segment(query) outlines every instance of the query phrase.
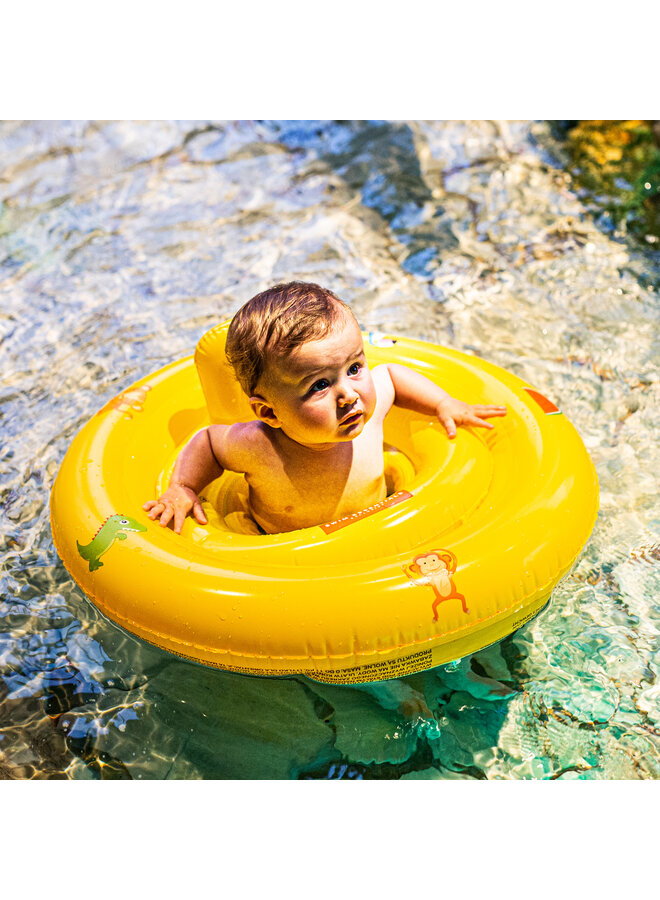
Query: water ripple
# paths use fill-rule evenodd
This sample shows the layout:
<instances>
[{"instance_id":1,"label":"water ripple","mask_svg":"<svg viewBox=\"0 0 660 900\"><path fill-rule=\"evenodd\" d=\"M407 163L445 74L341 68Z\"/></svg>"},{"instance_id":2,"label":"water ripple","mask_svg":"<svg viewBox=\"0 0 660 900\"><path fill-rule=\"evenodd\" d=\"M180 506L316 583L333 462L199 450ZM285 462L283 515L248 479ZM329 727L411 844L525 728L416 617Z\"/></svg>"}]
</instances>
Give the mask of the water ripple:
<instances>
[{"instance_id":1,"label":"water ripple","mask_svg":"<svg viewBox=\"0 0 660 900\"><path fill-rule=\"evenodd\" d=\"M660 777L660 611L660 497L659 252L603 223L602 207L581 187L555 128L530 122L46 122L0 123L0 504L0 778L293 778L632 779ZM77 589L54 552L48 520L48 496L59 464L76 430L115 394L168 361L189 354L203 332L268 284L296 277L325 283L350 302L365 327L453 345L506 367L555 399L580 431L596 465L601 485L601 515L586 550L545 611L520 632L458 664L363 690L319 685L304 679L245 678L192 665L142 643L103 618Z\"/></svg>"}]
</instances>

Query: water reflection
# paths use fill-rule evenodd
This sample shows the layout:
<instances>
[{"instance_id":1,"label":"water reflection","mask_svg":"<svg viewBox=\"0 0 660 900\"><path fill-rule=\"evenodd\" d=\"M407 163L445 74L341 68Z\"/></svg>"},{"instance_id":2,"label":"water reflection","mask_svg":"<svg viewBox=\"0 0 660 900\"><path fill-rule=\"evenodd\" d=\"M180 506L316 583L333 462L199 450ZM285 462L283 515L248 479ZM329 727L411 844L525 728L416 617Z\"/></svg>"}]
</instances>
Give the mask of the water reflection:
<instances>
[{"instance_id":1,"label":"water reflection","mask_svg":"<svg viewBox=\"0 0 660 900\"><path fill-rule=\"evenodd\" d=\"M619 159L584 176L590 156L574 148L594 144L601 125L471 122L4 123L0 124L0 428L0 500L5 525L0 550L0 776L7 778L657 778L660 774L660 711L657 688L660 570L658 312L660 255L654 242L656 200L638 186L653 183L652 127L635 125ZM596 463L601 486L601 514L586 552L545 611L519 633L459 664L364 690L317 684L306 679L245 678L180 661L127 635L97 613L72 582L54 553L48 523L48 495L59 464L75 432L96 410L139 377L190 351L204 331L268 284L295 277L325 283L351 303L364 327L444 343L486 357L533 383L555 400L577 426ZM637 148L630 165L624 149Z\"/></svg>"}]
</instances>

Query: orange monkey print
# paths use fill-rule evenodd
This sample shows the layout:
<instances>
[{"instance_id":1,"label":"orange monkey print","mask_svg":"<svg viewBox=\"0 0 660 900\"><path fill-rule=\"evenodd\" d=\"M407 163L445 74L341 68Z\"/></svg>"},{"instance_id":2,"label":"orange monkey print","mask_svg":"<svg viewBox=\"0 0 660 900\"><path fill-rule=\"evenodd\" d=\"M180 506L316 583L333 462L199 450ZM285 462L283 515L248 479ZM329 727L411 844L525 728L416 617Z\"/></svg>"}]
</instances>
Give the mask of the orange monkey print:
<instances>
[{"instance_id":1,"label":"orange monkey print","mask_svg":"<svg viewBox=\"0 0 660 900\"><path fill-rule=\"evenodd\" d=\"M403 570L407 576L416 586L430 586L434 592L435 598L432 607L434 621L438 621L438 613L437 609L440 603L453 599L459 599L464 613L469 613L464 595L458 593L451 576L455 573L457 565L456 557L449 550L437 549L416 556L412 564L402 566Z\"/></svg>"}]
</instances>

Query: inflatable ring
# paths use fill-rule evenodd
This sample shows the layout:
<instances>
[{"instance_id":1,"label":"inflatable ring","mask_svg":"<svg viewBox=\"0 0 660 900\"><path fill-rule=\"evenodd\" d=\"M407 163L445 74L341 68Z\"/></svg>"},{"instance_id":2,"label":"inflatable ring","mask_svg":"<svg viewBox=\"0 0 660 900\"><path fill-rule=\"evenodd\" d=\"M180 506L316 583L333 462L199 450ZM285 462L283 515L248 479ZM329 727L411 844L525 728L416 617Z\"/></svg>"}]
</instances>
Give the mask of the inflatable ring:
<instances>
[{"instance_id":1,"label":"inflatable ring","mask_svg":"<svg viewBox=\"0 0 660 900\"><path fill-rule=\"evenodd\" d=\"M374 333L364 337L369 365L396 361L417 370L469 402L507 405L509 413L491 429L460 428L452 441L438 421L395 407L385 420L388 499L340 520L284 534L260 536L245 513L244 479L228 472L205 490L206 527L188 518L180 536L150 520L141 505L166 486L177 453L196 431L212 422L236 422L253 417L224 354L227 322L203 336L195 355L161 369L114 398L78 432L61 465L51 496L51 525L56 547L69 572L102 613L126 630L181 657L235 672L275 676L303 674L320 681L350 683L394 678L461 658L497 641L522 626L543 608L556 584L568 572L592 530L599 505L595 470L578 433L557 407L521 379L483 360L438 346Z\"/></svg>"}]
</instances>

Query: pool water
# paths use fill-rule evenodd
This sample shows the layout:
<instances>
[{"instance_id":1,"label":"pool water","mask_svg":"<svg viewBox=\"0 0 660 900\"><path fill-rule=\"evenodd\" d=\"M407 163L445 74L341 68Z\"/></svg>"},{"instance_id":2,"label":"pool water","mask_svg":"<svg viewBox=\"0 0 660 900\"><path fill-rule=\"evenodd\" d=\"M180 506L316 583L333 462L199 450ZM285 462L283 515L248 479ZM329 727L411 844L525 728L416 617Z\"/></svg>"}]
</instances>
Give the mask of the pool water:
<instances>
[{"instance_id":1,"label":"pool water","mask_svg":"<svg viewBox=\"0 0 660 900\"><path fill-rule=\"evenodd\" d=\"M660 777L660 500L658 486L660 467L660 272L653 148L648 140L620 141L621 152L645 144L639 178L626 166L608 177L627 197L609 204L575 149L580 131L544 122L56 122L0 123L0 561L0 777L12 779L650 779ZM302 678L270 680L205 669L142 643L103 618L73 582L53 549L47 504L56 471L75 432L106 402L139 378L192 351L201 334L270 284L295 278L326 284L351 304L363 328L446 344L486 358L529 381L560 406L584 438L600 479L601 509L594 532L574 569L536 620L498 644L448 667L366 688L324 685Z\"/></svg>"}]
</instances>

